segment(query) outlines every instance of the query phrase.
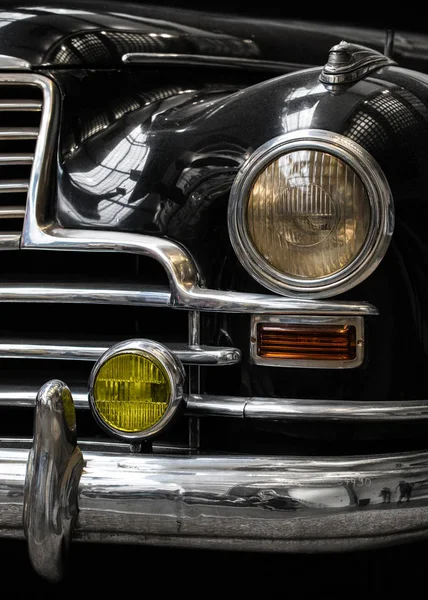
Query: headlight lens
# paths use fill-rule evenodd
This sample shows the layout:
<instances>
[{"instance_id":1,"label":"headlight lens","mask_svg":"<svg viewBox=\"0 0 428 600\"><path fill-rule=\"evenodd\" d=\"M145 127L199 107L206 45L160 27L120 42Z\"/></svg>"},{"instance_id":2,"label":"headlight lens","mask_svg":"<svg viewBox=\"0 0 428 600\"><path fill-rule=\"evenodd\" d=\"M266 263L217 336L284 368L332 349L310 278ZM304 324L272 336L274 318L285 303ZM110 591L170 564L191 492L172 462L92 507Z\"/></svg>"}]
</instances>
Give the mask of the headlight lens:
<instances>
[{"instance_id":1,"label":"headlight lens","mask_svg":"<svg viewBox=\"0 0 428 600\"><path fill-rule=\"evenodd\" d=\"M119 354L106 361L99 370L95 379L93 393L96 407L101 418L109 425L115 429L125 432L143 432L151 427L161 419L167 410L170 396L170 385L164 369L154 361L145 356L137 354Z\"/></svg>"},{"instance_id":2,"label":"headlight lens","mask_svg":"<svg viewBox=\"0 0 428 600\"><path fill-rule=\"evenodd\" d=\"M183 392L184 370L182 364L170 350L161 344L152 340L142 339L135 339L118 343L105 352L94 365L89 380L89 404L95 419L104 430L113 435L131 442L137 442L157 434L165 428L174 416L182 399Z\"/></svg>"},{"instance_id":3,"label":"headlight lens","mask_svg":"<svg viewBox=\"0 0 428 600\"><path fill-rule=\"evenodd\" d=\"M262 170L255 180L248 199L247 214L249 236L256 249L267 262L282 273L301 278L319 278L338 272L351 262L359 253L367 236L370 220L370 205L367 193L359 176L344 162L331 154L312 150L301 150L291 152L279 157Z\"/></svg>"},{"instance_id":4,"label":"headlight lens","mask_svg":"<svg viewBox=\"0 0 428 600\"><path fill-rule=\"evenodd\" d=\"M257 281L269 289L285 295L295 296L304 295L309 298L334 296L355 286L371 274L381 261L388 247L393 232L394 214L391 194L387 180L375 159L357 143L343 135L327 131L310 129L292 132L271 140L253 152L236 177L230 193L228 222L231 242L239 261Z\"/></svg>"}]
</instances>

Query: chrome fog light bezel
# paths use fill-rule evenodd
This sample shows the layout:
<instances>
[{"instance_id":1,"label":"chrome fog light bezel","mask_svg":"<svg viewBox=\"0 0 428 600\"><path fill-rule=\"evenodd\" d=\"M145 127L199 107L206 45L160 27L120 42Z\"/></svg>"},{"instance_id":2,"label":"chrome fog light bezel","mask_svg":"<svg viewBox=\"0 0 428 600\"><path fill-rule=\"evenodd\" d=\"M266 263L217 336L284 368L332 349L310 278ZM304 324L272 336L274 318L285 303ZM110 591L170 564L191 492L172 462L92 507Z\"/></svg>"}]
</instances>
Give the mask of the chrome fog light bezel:
<instances>
[{"instance_id":1,"label":"chrome fog light bezel","mask_svg":"<svg viewBox=\"0 0 428 600\"><path fill-rule=\"evenodd\" d=\"M343 135L324 130L307 129L289 133L275 138L258 148L241 168L233 184L230 194L228 216L228 223L230 239L238 260L254 279L268 289L281 295L314 298L330 297L344 292L366 279L378 266L385 254L390 242L394 227L394 211L392 197L387 179L375 159L361 146ZM360 178L367 192L370 208L370 225L364 244L356 257L342 269L332 274L314 279L299 278L283 273L271 265L262 257L249 236L246 219L246 211L247 203L252 186L258 175L275 159L296 150L314 150L331 154L349 165Z\"/></svg>"},{"instance_id":2,"label":"chrome fog light bezel","mask_svg":"<svg viewBox=\"0 0 428 600\"><path fill-rule=\"evenodd\" d=\"M162 344L152 340L144 339L131 339L116 344L108 349L96 362L89 377L89 406L96 421L102 429L111 435L132 443L136 443L157 435L168 425L175 415L183 399L183 388L185 376L184 368L180 360L167 348ZM170 387L170 396L166 411L159 421L149 428L135 432L125 432L113 427L102 418L96 405L94 394L94 388L97 375L102 366L110 359L121 354L136 354L151 360L161 366L165 373Z\"/></svg>"}]
</instances>

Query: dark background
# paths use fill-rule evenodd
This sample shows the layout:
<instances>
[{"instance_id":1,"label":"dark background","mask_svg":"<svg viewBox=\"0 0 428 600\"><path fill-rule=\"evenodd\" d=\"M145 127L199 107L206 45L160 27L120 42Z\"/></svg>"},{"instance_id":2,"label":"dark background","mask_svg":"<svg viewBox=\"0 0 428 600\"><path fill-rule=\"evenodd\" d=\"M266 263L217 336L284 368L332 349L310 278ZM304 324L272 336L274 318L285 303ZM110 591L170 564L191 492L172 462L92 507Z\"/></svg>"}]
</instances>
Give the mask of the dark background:
<instances>
[{"instance_id":1,"label":"dark background","mask_svg":"<svg viewBox=\"0 0 428 600\"><path fill-rule=\"evenodd\" d=\"M361 25L366 27L406 29L410 31L428 32L428 21L425 17L425 4L414 2L398 3L362 2L358 3L350 2L307 2L297 1L291 2L275 1L221 2L182 0L168 0L164 2L156 2L148 0L134 0L134 3L139 4L176 7L223 14L227 13L258 18L265 18L269 17L287 19L293 18L306 20L335 22L337 23Z\"/></svg>"},{"instance_id":2,"label":"dark background","mask_svg":"<svg viewBox=\"0 0 428 600\"><path fill-rule=\"evenodd\" d=\"M60 584L51 584L41 579L32 571L26 552L25 541L5 541L0 544L3 554L1 568L1 584L4 598L18 598L41 594L45 597L54 596L59 600L63 598L93 598L99 600L106 598L140 599L151 598L185 598L202 600L235 598L239 600L270 597L284 599L353 598L387 600L410 600L417 596L426 598L425 584L427 580L425 562L428 544L420 543L361 552L308 555L235 552L150 548L139 546L124 546L74 543L71 548L68 575Z\"/></svg>"}]
</instances>

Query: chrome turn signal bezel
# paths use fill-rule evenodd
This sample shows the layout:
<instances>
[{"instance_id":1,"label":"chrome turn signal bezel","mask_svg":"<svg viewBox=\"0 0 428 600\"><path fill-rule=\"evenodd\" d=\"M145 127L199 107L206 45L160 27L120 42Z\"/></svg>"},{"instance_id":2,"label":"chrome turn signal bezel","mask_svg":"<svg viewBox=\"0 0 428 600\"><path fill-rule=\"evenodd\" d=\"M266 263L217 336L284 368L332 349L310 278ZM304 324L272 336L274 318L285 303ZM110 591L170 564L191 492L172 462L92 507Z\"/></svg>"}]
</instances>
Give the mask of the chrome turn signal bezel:
<instances>
[{"instance_id":1,"label":"chrome turn signal bezel","mask_svg":"<svg viewBox=\"0 0 428 600\"><path fill-rule=\"evenodd\" d=\"M384 256L391 240L394 227L394 212L391 192L386 177L375 159L361 146L343 135L323 130L308 129L289 133L275 138L258 148L241 168L232 187L229 200L228 221L230 239L237 258L252 277L267 289L285 296L316 298L330 297L345 292L367 278L376 268ZM254 246L248 232L246 218L246 207L253 183L261 172L274 160L296 150L314 150L331 154L349 165L361 179L368 195L371 215L369 228L366 239L358 255L347 266L335 273L315 279L298 278L283 273L276 269L265 260Z\"/></svg>"},{"instance_id":2,"label":"chrome turn signal bezel","mask_svg":"<svg viewBox=\"0 0 428 600\"><path fill-rule=\"evenodd\" d=\"M180 360L165 346L155 341L146 339L131 339L116 344L108 349L96 362L89 377L89 403L92 414L100 427L109 434L132 443L136 443L157 435L170 423L177 411L183 399L183 388L185 376L184 368ZM161 366L169 382L170 392L167 409L161 419L151 427L141 431L133 432L125 432L115 428L105 421L99 413L94 396L94 388L98 372L107 361L120 354L137 354L155 362Z\"/></svg>"},{"instance_id":3,"label":"chrome turn signal bezel","mask_svg":"<svg viewBox=\"0 0 428 600\"><path fill-rule=\"evenodd\" d=\"M253 364L261 366L280 367L284 368L339 369L351 369L359 367L363 364L365 352L365 329L363 317L325 316L316 315L310 316L299 316L263 314L259 315L252 315L251 319L250 354L250 359ZM278 325L290 326L309 326L315 329L320 326L330 325L351 326L355 328L356 342L356 355L354 359L348 360L310 359L308 358L295 359L289 358L268 358L260 356L258 352L258 338L257 329L259 325Z\"/></svg>"}]
</instances>

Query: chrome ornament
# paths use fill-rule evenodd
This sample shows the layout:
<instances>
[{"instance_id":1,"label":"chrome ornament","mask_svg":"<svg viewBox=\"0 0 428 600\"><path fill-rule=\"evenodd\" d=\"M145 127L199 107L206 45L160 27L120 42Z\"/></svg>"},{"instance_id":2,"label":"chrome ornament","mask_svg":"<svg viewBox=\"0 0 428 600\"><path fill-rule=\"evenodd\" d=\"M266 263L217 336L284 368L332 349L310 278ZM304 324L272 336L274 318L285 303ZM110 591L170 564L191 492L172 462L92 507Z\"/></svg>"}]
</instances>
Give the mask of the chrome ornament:
<instances>
[{"instance_id":1,"label":"chrome ornament","mask_svg":"<svg viewBox=\"0 0 428 600\"><path fill-rule=\"evenodd\" d=\"M373 71L379 68L395 64L395 62L385 55L370 48L356 44L342 41L330 49L328 60L321 73L319 78L322 83L334 85L341 84L351 84L361 79Z\"/></svg>"},{"instance_id":2,"label":"chrome ornament","mask_svg":"<svg viewBox=\"0 0 428 600\"><path fill-rule=\"evenodd\" d=\"M77 503L78 487L83 468L83 456L77 445L75 411L72 397L69 388L60 380L52 380L44 385L37 395L34 420L34 441L28 457L23 500L23 526L27 542L30 559L35 570L44 577L52 581L59 581L64 573L64 562L71 540L74 523L78 512Z\"/></svg>"}]
</instances>

